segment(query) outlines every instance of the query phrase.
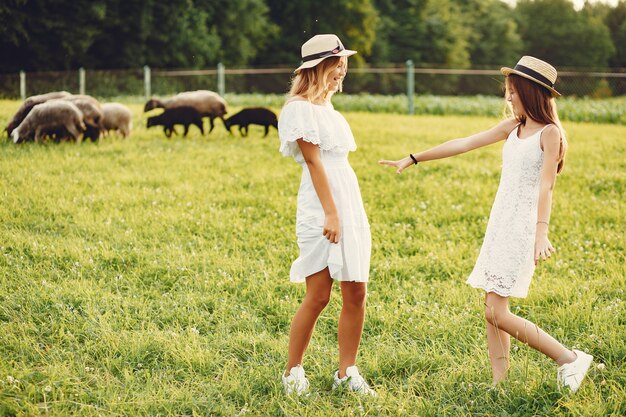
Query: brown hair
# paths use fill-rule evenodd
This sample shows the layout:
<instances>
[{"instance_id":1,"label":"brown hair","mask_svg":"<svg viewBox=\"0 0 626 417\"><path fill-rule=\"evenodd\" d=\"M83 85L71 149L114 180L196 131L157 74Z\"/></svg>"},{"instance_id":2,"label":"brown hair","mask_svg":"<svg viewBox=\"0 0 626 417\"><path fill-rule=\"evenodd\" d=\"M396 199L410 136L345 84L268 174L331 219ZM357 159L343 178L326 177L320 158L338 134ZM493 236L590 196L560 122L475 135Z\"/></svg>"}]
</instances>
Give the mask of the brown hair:
<instances>
[{"instance_id":1,"label":"brown hair","mask_svg":"<svg viewBox=\"0 0 626 417\"><path fill-rule=\"evenodd\" d=\"M506 77L506 86L511 85L519 97L526 114L533 120L545 124L554 124L560 130L560 144L557 169L557 173L561 172L563 168L565 155L567 151L568 145L565 132L558 116L556 102L550 91L546 88L530 80L515 74L511 74ZM522 116L514 115L521 125L525 125L527 116L521 115Z\"/></svg>"},{"instance_id":2,"label":"brown hair","mask_svg":"<svg viewBox=\"0 0 626 417\"><path fill-rule=\"evenodd\" d=\"M311 68L300 69L293 79L290 90L288 94L288 98L296 96L300 96L305 98L312 102L323 101L328 101L334 92L328 90L328 84L327 80L330 73L334 70L342 60L347 71L347 57L338 57L334 56L323 60L318 64ZM342 91L342 86L340 83L338 91Z\"/></svg>"}]
</instances>

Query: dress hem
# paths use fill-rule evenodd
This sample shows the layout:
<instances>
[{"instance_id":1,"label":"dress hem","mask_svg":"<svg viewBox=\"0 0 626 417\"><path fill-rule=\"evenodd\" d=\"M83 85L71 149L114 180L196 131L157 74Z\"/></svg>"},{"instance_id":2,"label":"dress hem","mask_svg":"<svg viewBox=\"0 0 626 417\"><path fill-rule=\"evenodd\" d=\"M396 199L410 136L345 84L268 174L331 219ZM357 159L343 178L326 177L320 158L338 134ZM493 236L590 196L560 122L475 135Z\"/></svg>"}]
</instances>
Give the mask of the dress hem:
<instances>
[{"instance_id":1,"label":"dress hem","mask_svg":"<svg viewBox=\"0 0 626 417\"><path fill-rule=\"evenodd\" d=\"M481 289L488 293L492 292L502 297L522 298L526 298L528 294L527 292L522 295L518 293L510 293L508 294L497 289L493 288L488 288L479 284L475 284L468 281L465 282L472 287L477 289Z\"/></svg>"},{"instance_id":2,"label":"dress hem","mask_svg":"<svg viewBox=\"0 0 626 417\"><path fill-rule=\"evenodd\" d=\"M303 278L301 274L299 274L295 277L290 275L290 283L306 283L306 278L319 272L328 267L330 273L330 266L326 266L318 270L307 274ZM331 280L339 282L356 282L365 283L369 282L369 278L364 280L362 279L356 280L358 279L347 279L340 277L336 276L336 273L334 277L331 271Z\"/></svg>"}]
</instances>

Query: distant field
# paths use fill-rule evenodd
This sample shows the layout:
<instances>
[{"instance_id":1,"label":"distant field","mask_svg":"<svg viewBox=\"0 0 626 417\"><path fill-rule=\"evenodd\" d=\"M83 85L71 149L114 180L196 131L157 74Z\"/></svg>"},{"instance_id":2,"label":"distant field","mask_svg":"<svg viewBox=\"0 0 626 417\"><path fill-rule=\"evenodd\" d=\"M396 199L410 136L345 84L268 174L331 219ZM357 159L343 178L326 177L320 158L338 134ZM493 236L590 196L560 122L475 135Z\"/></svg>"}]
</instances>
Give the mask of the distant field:
<instances>
[{"instance_id":1,"label":"distant field","mask_svg":"<svg viewBox=\"0 0 626 417\"><path fill-rule=\"evenodd\" d=\"M504 110L504 98L485 96L445 96L415 95L414 100L414 115L461 115L470 116L501 117ZM594 99L570 97L558 98L557 103L561 119L565 121L616 124L626 125L626 96L607 99ZM408 99L405 95L391 96L369 95L347 95L339 94L334 100L336 108L346 111L388 113L408 114ZM266 105L280 108L284 100L284 95L251 95L227 95L228 102L237 105Z\"/></svg>"},{"instance_id":2,"label":"distant field","mask_svg":"<svg viewBox=\"0 0 626 417\"><path fill-rule=\"evenodd\" d=\"M415 95L414 100L414 115L442 115L449 116L453 115L495 117L501 117L504 110L504 98L488 96L447 96ZM557 100L560 117L565 121L626 125L626 96L605 99L596 99L569 97L562 97ZM336 108L342 111L408 114L408 101L406 95L387 96L366 94L354 95L340 94L333 99ZM233 106L241 107L248 106L266 106L279 109L284 102L286 96L278 94L226 94L225 98ZM109 100L120 100L127 103L145 103L144 98L139 96L124 97Z\"/></svg>"},{"instance_id":3,"label":"distant field","mask_svg":"<svg viewBox=\"0 0 626 417\"><path fill-rule=\"evenodd\" d=\"M366 323L359 360L359 368L379 394L378 400L330 391L337 363L336 328L340 305L339 289L320 319L305 361L314 394L297 400L282 395L279 376L285 366L289 323L304 293L304 287L288 283L289 266L296 256L295 209L301 167L279 154L276 130L262 140L262 128L252 127L250 137L228 136L220 120L212 134L203 136L192 126L189 138L166 139L160 129L146 129L141 100L128 99L136 118L130 140L106 138L96 144L14 145L3 135L0 149L0 415L93 416L207 416L617 416L626 415L626 285L624 261L625 125L565 122L571 150L555 191L550 236L558 254L537 269L528 299L512 301L511 309L540 325L568 346L590 351L596 359L585 384L575 396L558 393L555 364L538 353L514 341L509 380L492 390L482 314L482 293L464 284L478 253L499 179L501 144L451 159L426 163L399 176L375 163L379 158L394 158L492 126L498 118L473 116L413 116L385 113L345 112L360 148L349 158L357 174L372 229L373 252ZM20 102L0 100L0 126L4 126ZM278 111L278 99L233 99L231 111L267 100Z\"/></svg>"}]
</instances>

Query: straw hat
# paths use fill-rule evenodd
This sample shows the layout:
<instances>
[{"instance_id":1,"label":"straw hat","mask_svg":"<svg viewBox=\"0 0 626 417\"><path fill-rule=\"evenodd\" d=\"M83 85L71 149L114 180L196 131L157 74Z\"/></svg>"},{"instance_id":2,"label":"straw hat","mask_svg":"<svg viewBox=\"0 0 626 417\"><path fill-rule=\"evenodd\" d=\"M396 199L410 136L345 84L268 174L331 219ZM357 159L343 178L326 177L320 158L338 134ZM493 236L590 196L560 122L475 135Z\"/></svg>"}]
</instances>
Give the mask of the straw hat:
<instances>
[{"instance_id":1,"label":"straw hat","mask_svg":"<svg viewBox=\"0 0 626 417\"><path fill-rule=\"evenodd\" d=\"M298 71L305 68L312 68L328 57L337 56L350 56L356 54L357 51L345 49L339 38L333 34L322 34L314 36L304 43L301 48L302 63L294 72Z\"/></svg>"},{"instance_id":2,"label":"straw hat","mask_svg":"<svg viewBox=\"0 0 626 417\"><path fill-rule=\"evenodd\" d=\"M501 71L506 77L510 74L515 74L530 80L546 88L551 91L553 96L562 96L559 92L554 89L554 85L557 79L557 72L555 68L546 62L531 56L523 56L518 62L514 68L502 67Z\"/></svg>"}]
</instances>

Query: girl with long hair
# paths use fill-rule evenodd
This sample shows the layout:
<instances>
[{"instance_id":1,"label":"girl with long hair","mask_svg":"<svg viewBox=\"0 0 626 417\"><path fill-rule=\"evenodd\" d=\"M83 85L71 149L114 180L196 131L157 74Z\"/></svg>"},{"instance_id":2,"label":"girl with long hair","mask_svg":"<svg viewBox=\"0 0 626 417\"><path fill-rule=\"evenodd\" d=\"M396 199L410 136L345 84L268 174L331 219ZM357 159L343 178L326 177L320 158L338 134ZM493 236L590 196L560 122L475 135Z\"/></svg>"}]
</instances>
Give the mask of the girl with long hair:
<instances>
[{"instance_id":1,"label":"girl with long hair","mask_svg":"<svg viewBox=\"0 0 626 417\"><path fill-rule=\"evenodd\" d=\"M296 232L300 255L291 266L290 281L306 283L306 294L292 321L289 338L289 346L286 370L282 376L282 382L286 393L299 395L308 392L309 384L302 366L304 353L309 343L318 317L329 301L333 282L339 281L343 302L338 327L339 359L338 369L334 375L333 389L343 386L350 390L367 395L376 395L361 376L355 363L363 328L371 248L370 228L363 205L356 176L348 161L348 153L357 149L348 121L330 104L333 94L342 89L342 83L347 71L347 57L357 52L345 49L336 35L315 35L302 46L302 64L296 71L288 97L279 117L278 128L282 155L293 157L303 168L297 200Z\"/></svg>"},{"instance_id":2,"label":"girl with long hair","mask_svg":"<svg viewBox=\"0 0 626 417\"><path fill-rule=\"evenodd\" d=\"M509 297L526 297L536 265L540 260L547 261L555 250L548 237L553 192L557 175L563 169L567 145L566 135L558 117L555 96L561 96L554 88L558 72L550 64L530 56L523 56L514 68L501 68L506 78L506 100L513 115L490 129L464 138L454 139L430 149L396 161L380 160L380 164L395 167L398 174L410 166L422 162L450 157L504 140L502 155L503 160L501 179L489 219L483 244L477 262L467 281L470 286L485 290L485 314L488 350L494 385L505 379L509 367L510 335L545 354L558 364L557 384L568 387L574 392L578 389L592 361L592 356L582 351L568 349L536 325L509 311Z\"/></svg>"}]
</instances>

